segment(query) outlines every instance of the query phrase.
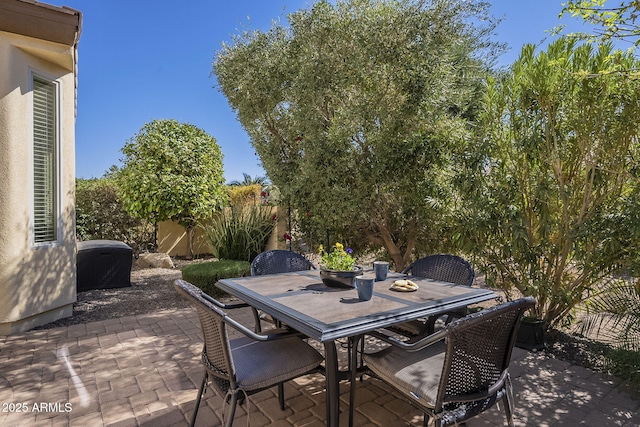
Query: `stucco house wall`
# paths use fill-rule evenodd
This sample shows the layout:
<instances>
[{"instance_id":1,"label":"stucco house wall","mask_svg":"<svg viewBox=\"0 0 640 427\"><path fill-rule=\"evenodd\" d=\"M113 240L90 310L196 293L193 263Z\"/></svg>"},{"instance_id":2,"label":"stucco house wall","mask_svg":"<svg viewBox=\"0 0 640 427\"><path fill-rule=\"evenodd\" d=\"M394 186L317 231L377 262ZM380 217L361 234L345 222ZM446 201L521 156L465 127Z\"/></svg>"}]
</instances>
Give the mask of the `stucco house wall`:
<instances>
[{"instance_id":1,"label":"stucco house wall","mask_svg":"<svg viewBox=\"0 0 640 427\"><path fill-rule=\"evenodd\" d=\"M0 334L4 335L25 330L72 314L72 305L76 298L75 181L76 53L81 24L81 13L72 9L55 7L32 1L0 0L0 296ZM34 175L33 170L33 78L34 74L55 83L58 89L57 118L58 151L57 190L57 235L55 241L36 245L33 236Z\"/></svg>"}]
</instances>

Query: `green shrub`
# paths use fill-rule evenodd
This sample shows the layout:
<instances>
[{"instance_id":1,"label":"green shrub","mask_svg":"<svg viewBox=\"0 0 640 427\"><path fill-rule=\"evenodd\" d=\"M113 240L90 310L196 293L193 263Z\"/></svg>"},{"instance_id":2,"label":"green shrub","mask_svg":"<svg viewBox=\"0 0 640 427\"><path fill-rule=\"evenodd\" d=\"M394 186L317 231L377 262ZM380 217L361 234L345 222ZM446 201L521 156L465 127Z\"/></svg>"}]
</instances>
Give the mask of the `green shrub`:
<instances>
[{"instance_id":1,"label":"green shrub","mask_svg":"<svg viewBox=\"0 0 640 427\"><path fill-rule=\"evenodd\" d=\"M263 251L275 226L276 221L270 206L233 206L218 213L214 218L210 226L204 226L205 235L212 249L213 255L219 259L252 261L257 255Z\"/></svg>"},{"instance_id":2,"label":"green shrub","mask_svg":"<svg viewBox=\"0 0 640 427\"><path fill-rule=\"evenodd\" d=\"M152 248L154 239L153 231L153 225L133 217L124 210L121 200L117 194L117 184L111 179L104 178L87 180L81 179L76 179L76 235L78 240L91 240L102 239L122 241L131 246L136 253Z\"/></svg>"},{"instance_id":3,"label":"green shrub","mask_svg":"<svg viewBox=\"0 0 640 427\"><path fill-rule=\"evenodd\" d=\"M632 393L640 396L640 352L617 348L609 347L605 353L605 372L623 380L623 381Z\"/></svg>"},{"instance_id":4,"label":"green shrub","mask_svg":"<svg viewBox=\"0 0 640 427\"><path fill-rule=\"evenodd\" d=\"M211 296L215 298L225 296L224 292L215 286L216 282L225 278L241 277L250 275L251 269L250 263L246 261L224 260L200 263L187 265L182 268L182 278L198 287Z\"/></svg>"},{"instance_id":5,"label":"green shrub","mask_svg":"<svg viewBox=\"0 0 640 427\"><path fill-rule=\"evenodd\" d=\"M241 205L243 206L261 204L261 199L262 185L258 184L252 184L250 185L243 185L228 187L229 201L231 206Z\"/></svg>"}]
</instances>

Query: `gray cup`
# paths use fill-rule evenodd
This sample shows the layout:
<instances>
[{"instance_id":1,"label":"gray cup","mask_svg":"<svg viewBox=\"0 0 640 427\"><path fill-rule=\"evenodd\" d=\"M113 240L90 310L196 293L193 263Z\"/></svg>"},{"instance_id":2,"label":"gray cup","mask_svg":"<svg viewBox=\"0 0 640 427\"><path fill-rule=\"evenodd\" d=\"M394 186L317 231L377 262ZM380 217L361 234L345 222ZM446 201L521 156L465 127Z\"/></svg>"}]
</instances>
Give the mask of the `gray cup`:
<instances>
[{"instance_id":1,"label":"gray cup","mask_svg":"<svg viewBox=\"0 0 640 427\"><path fill-rule=\"evenodd\" d=\"M367 301L371 299L373 294L374 282L374 278L367 278L364 276L355 276L355 282L358 294L359 299L362 301Z\"/></svg>"},{"instance_id":2,"label":"gray cup","mask_svg":"<svg viewBox=\"0 0 640 427\"><path fill-rule=\"evenodd\" d=\"M382 281L386 280L389 268L389 263L384 261L374 261L373 265L375 273L376 278L374 279L377 281Z\"/></svg>"}]
</instances>

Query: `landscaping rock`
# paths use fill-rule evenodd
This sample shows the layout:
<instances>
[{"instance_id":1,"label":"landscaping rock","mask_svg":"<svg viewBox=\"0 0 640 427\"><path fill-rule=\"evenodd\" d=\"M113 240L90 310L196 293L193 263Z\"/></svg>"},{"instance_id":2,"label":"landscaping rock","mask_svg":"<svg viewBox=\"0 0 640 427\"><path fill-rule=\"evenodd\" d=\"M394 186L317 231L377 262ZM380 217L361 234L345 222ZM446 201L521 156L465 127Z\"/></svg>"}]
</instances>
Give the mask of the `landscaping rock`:
<instances>
[{"instance_id":1,"label":"landscaping rock","mask_svg":"<svg viewBox=\"0 0 640 427\"><path fill-rule=\"evenodd\" d=\"M141 253L137 261L136 262L136 266L140 268L159 268L172 269L174 268L174 264L171 258L168 254L164 253Z\"/></svg>"}]
</instances>

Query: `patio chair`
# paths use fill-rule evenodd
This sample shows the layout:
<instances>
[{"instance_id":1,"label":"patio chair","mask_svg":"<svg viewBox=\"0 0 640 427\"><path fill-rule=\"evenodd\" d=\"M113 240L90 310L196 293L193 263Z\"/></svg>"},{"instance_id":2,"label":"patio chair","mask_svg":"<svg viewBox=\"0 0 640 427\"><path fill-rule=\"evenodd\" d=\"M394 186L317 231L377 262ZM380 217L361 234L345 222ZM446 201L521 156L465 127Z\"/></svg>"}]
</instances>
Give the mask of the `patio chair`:
<instances>
[{"instance_id":1,"label":"patio chair","mask_svg":"<svg viewBox=\"0 0 640 427\"><path fill-rule=\"evenodd\" d=\"M251 276L283 273L316 269L315 265L304 256L294 252L285 250L270 250L258 254L251 264ZM260 319L274 324L278 327L281 327L281 323L270 316L255 309L254 310L254 315L256 319L256 332L261 332Z\"/></svg>"},{"instance_id":2,"label":"patio chair","mask_svg":"<svg viewBox=\"0 0 640 427\"><path fill-rule=\"evenodd\" d=\"M270 274L274 274L299 271L316 269L315 265L302 255L291 251L283 250L270 250L258 254L251 264L251 276Z\"/></svg>"},{"instance_id":3,"label":"patio chair","mask_svg":"<svg viewBox=\"0 0 640 427\"><path fill-rule=\"evenodd\" d=\"M509 425L513 427L513 397L508 368L521 316L524 311L535 305L534 298L528 297L487 309L459 319L447 325L441 330L416 342L402 341L379 332L370 334L393 345L375 353L364 355L365 369L372 375L384 381L403 394L416 406L425 412L424 426L427 426L430 418L434 420L437 427L460 423L481 413L500 401L504 401L506 417ZM351 385L351 392L355 394L355 380Z\"/></svg>"},{"instance_id":4,"label":"patio chair","mask_svg":"<svg viewBox=\"0 0 640 427\"><path fill-rule=\"evenodd\" d=\"M223 405L229 402L230 408L225 425L232 426L237 404L243 402L247 396L306 374L319 371L323 356L292 332L266 335L257 334L231 318L220 307L225 305L203 293L199 288L183 280L176 280L173 285L181 295L193 304L197 311L201 324L204 342L201 360L205 368L204 376L198 392L195 408L190 425L194 426L205 385L209 382L223 398ZM241 338L229 339L227 325L246 335ZM280 386L279 391L279 406L284 410L284 397Z\"/></svg>"},{"instance_id":5,"label":"patio chair","mask_svg":"<svg viewBox=\"0 0 640 427\"><path fill-rule=\"evenodd\" d=\"M436 254L425 257L419 259L403 269L401 273L468 286L472 285L475 275L474 269L468 261L456 255L446 254ZM425 320L417 320L404 323L395 327L396 332L404 333L408 333L413 336L423 336L434 332L436 321L440 318L446 316L446 322L448 323L455 318L463 317L468 314L468 308L464 307L437 316L433 316Z\"/></svg>"},{"instance_id":6,"label":"patio chair","mask_svg":"<svg viewBox=\"0 0 640 427\"><path fill-rule=\"evenodd\" d=\"M411 274L417 276L430 278L435 280L439 280L462 285L471 286L475 277L475 273L470 263L464 259L456 255L446 254L435 254L417 260L402 270L402 274Z\"/></svg>"}]
</instances>

